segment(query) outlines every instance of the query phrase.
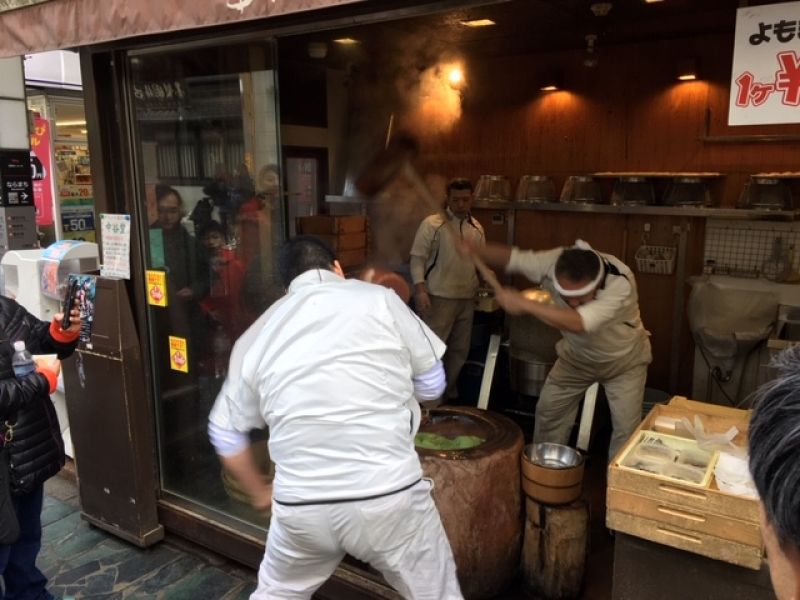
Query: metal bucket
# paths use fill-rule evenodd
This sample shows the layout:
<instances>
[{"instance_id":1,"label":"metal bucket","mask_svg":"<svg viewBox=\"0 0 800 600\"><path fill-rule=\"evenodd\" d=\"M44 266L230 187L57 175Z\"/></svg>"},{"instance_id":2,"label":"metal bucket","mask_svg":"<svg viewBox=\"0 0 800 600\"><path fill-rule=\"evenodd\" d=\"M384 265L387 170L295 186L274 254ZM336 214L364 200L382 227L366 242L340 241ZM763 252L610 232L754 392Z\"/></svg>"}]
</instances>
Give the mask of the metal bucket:
<instances>
[{"instance_id":1,"label":"metal bucket","mask_svg":"<svg viewBox=\"0 0 800 600\"><path fill-rule=\"evenodd\" d=\"M509 354L510 384L512 391L529 396L538 396L540 393L545 380L548 373L553 364L552 362L545 362L528 353L517 351L511 347Z\"/></svg>"}]
</instances>

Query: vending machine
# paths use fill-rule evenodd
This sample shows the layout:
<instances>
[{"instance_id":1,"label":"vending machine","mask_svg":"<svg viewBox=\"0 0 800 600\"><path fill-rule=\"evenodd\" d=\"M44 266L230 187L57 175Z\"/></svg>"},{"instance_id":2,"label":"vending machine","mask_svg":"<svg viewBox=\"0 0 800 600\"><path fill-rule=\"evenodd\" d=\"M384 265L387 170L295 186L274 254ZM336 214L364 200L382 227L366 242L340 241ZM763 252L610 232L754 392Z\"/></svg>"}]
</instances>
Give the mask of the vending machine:
<instances>
[{"instance_id":1,"label":"vending machine","mask_svg":"<svg viewBox=\"0 0 800 600\"><path fill-rule=\"evenodd\" d=\"M97 244L72 240L61 240L44 249L18 250L7 250L0 261L0 293L14 299L33 315L44 321L51 321L56 313L61 312L65 284L70 273L85 273L99 269L99 257ZM66 407L66 401L62 377L60 376L57 391L52 395L63 436L67 455L73 457L72 443Z\"/></svg>"}]
</instances>

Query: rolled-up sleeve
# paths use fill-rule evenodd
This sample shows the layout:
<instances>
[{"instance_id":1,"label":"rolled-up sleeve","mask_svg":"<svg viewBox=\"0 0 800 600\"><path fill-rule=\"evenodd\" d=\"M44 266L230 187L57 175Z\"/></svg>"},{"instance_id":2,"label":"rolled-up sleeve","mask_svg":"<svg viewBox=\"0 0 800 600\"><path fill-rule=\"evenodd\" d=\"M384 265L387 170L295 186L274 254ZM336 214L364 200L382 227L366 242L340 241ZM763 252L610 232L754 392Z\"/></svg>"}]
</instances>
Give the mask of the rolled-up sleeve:
<instances>
[{"instance_id":1,"label":"rolled-up sleeve","mask_svg":"<svg viewBox=\"0 0 800 600\"><path fill-rule=\"evenodd\" d=\"M588 333L594 332L613 321L623 312L625 307L631 300L632 286L625 277L614 277L609 279L605 287L598 291L595 299L581 306L576 309L582 319L584 330Z\"/></svg>"},{"instance_id":2,"label":"rolled-up sleeve","mask_svg":"<svg viewBox=\"0 0 800 600\"><path fill-rule=\"evenodd\" d=\"M562 248L556 248L551 250L543 251L520 250L519 248L513 247L506 270L509 273L518 273L523 275L530 280L534 282L541 282L545 276L551 275L559 256L563 250Z\"/></svg>"},{"instance_id":3,"label":"rolled-up sleeve","mask_svg":"<svg viewBox=\"0 0 800 600\"><path fill-rule=\"evenodd\" d=\"M413 377L414 394L418 401L427 401L434 400L440 397L446 388L446 377L442 361L438 360L432 369Z\"/></svg>"},{"instance_id":4,"label":"rolled-up sleeve","mask_svg":"<svg viewBox=\"0 0 800 600\"><path fill-rule=\"evenodd\" d=\"M223 456L233 456L242 452L250 445L249 437L246 433L225 429L209 421L208 431L210 440L218 455Z\"/></svg>"}]
</instances>

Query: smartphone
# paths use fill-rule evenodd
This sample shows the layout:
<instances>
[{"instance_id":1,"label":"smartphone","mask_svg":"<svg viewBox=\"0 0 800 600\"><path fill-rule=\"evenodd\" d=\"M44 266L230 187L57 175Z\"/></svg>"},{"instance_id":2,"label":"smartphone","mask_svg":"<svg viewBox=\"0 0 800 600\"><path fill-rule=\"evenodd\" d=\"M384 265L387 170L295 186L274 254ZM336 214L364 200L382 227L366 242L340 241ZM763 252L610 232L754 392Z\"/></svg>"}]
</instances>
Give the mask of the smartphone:
<instances>
[{"instance_id":1,"label":"smartphone","mask_svg":"<svg viewBox=\"0 0 800 600\"><path fill-rule=\"evenodd\" d=\"M62 319L61 326L62 330L65 330L69 328L71 324L71 311L74 307L76 296L78 289L78 280L69 277L66 287L64 299L64 315Z\"/></svg>"}]
</instances>

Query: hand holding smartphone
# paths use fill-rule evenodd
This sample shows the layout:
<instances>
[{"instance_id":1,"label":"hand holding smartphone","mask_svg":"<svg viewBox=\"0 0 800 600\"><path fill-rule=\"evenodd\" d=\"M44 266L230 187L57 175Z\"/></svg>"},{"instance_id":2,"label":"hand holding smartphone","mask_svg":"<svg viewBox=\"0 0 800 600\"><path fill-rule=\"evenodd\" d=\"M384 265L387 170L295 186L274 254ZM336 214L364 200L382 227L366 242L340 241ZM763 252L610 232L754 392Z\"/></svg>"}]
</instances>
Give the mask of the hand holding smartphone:
<instances>
[{"instance_id":1,"label":"hand holding smartphone","mask_svg":"<svg viewBox=\"0 0 800 600\"><path fill-rule=\"evenodd\" d=\"M61 330L67 330L71 324L71 312L74 307L74 305L78 289L78 284L77 279L69 278L66 287L64 299L64 305L63 316L61 324Z\"/></svg>"}]
</instances>

